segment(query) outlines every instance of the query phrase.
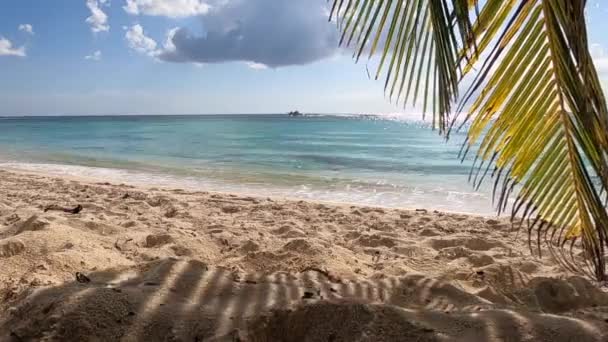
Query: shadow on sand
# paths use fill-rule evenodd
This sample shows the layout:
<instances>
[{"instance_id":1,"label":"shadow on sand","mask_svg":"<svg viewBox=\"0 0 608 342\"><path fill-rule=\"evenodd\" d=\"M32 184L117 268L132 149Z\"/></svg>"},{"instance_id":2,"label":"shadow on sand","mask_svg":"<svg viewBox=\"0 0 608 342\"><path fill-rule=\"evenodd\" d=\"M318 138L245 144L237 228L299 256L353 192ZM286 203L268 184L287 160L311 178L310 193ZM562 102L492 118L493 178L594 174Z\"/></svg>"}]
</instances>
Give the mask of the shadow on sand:
<instances>
[{"instance_id":1,"label":"shadow on sand","mask_svg":"<svg viewBox=\"0 0 608 342\"><path fill-rule=\"evenodd\" d=\"M268 275L252 274L236 274L226 268L210 267L198 261L169 258L130 268L112 269L89 274L90 282L83 283L76 281L59 286L40 289L22 295L0 321L0 341L306 341L608 341L608 324L598 320L582 320L564 316L515 309L497 305L464 291L453 285L419 275L362 282L340 281L321 271L309 270L299 274L277 273Z\"/></svg>"}]
</instances>

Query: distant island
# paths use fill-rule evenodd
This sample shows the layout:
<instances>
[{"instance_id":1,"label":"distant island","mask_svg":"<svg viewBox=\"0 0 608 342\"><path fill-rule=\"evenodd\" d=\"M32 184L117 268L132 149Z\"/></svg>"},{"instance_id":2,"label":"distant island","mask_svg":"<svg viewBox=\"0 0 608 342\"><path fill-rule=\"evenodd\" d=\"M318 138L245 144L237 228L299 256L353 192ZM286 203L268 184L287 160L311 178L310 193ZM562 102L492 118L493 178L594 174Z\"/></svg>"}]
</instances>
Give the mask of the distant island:
<instances>
[{"instance_id":1,"label":"distant island","mask_svg":"<svg viewBox=\"0 0 608 342\"><path fill-rule=\"evenodd\" d=\"M296 110L297 111L292 111L288 113L288 116L292 117L296 117L303 116L304 114Z\"/></svg>"}]
</instances>

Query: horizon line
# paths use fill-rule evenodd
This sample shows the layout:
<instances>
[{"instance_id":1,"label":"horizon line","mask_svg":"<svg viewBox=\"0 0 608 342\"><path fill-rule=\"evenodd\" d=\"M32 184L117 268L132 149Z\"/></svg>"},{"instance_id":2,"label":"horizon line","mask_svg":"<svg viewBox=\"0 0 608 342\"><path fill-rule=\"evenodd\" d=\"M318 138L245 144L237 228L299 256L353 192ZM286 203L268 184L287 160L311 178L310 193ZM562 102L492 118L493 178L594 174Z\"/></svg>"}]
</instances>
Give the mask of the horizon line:
<instances>
[{"instance_id":1,"label":"horizon line","mask_svg":"<svg viewBox=\"0 0 608 342\"><path fill-rule=\"evenodd\" d=\"M197 114L193 113L171 114L135 114L131 113L123 114L50 114L46 115L30 114L25 114L21 115L17 114L11 115L0 115L0 118L22 118L29 117L34 118L57 117L137 117L154 116L158 117L171 116L179 117L180 116L229 116L248 115L246 116L281 115L288 116L289 112L285 112L263 113L259 112L257 113L201 113ZM302 112L306 116L340 116L344 115L355 116L385 116L389 115L394 116L410 116L419 115L422 121L422 113L352 113L344 112L340 113L322 112Z\"/></svg>"}]
</instances>

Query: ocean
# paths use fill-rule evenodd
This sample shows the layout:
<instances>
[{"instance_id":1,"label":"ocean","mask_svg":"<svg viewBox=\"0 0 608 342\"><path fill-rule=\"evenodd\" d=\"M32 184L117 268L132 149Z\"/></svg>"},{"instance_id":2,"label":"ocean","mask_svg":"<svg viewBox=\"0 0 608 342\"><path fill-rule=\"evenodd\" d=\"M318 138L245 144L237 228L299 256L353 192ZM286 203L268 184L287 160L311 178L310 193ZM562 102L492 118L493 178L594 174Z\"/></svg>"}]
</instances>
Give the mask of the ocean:
<instances>
[{"instance_id":1,"label":"ocean","mask_svg":"<svg viewBox=\"0 0 608 342\"><path fill-rule=\"evenodd\" d=\"M378 117L319 115L292 117L285 115L206 115L202 116L162 116L38 117L0 118L0 167L44 172L48 174L91 177L106 181L148 186L183 188L197 190L230 192L266 196L277 196L390 207L431 209L483 214L493 214L489 184L476 193L468 180L471 160L460 161L457 156L464 136L457 133L448 143L426 124L421 122Z\"/></svg>"}]
</instances>

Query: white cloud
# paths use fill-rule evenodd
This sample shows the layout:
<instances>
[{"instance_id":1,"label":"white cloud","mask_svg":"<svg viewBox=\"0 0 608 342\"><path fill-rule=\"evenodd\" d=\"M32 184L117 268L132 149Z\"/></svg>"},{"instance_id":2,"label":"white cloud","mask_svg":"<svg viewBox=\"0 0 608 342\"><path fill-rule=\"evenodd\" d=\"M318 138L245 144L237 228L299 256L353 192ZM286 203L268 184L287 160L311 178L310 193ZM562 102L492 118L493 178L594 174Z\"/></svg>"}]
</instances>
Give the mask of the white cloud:
<instances>
[{"instance_id":1,"label":"white cloud","mask_svg":"<svg viewBox=\"0 0 608 342\"><path fill-rule=\"evenodd\" d=\"M157 53L157 43L151 38L146 36L144 30L142 26L138 24L129 27L125 35L125 39L126 39L129 47L134 50L141 53L151 56L155 56Z\"/></svg>"},{"instance_id":2,"label":"white cloud","mask_svg":"<svg viewBox=\"0 0 608 342\"><path fill-rule=\"evenodd\" d=\"M591 54L598 72L602 76L606 76L608 73L608 54L603 47L599 44L591 44L590 49Z\"/></svg>"},{"instance_id":3,"label":"white cloud","mask_svg":"<svg viewBox=\"0 0 608 342\"><path fill-rule=\"evenodd\" d=\"M85 59L88 60L95 61L99 61L102 59L102 55L101 51L97 50L90 55L85 56Z\"/></svg>"},{"instance_id":4,"label":"white cloud","mask_svg":"<svg viewBox=\"0 0 608 342\"><path fill-rule=\"evenodd\" d=\"M122 7L127 13L135 15L165 16L171 18L188 17L207 13L211 7L203 0L126 0L126 5Z\"/></svg>"},{"instance_id":5,"label":"white cloud","mask_svg":"<svg viewBox=\"0 0 608 342\"><path fill-rule=\"evenodd\" d=\"M7 39L0 37L0 56L10 56L25 57L26 55L25 47L13 47L12 42Z\"/></svg>"},{"instance_id":6,"label":"white cloud","mask_svg":"<svg viewBox=\"0 0 608 342\"><path fill-rule=\"evenodd\" d=\"M146 36L144 29L140 24L136 24L130 27L124 26L122 28L126 31L125 38L130 48L138 52L158 59L158 57L161 53L174 51L176 47L173 43L173 37L179 29L178 27L170 29L166 32L165 40L161 48L159 45L153 38Z\"/></svg>"},{"instance_id":7,"label":"white cloud","mask_svg":"<svg viewBox=\"0 0 608 342\"><path fill-rule=\"evenodd\" d=\"M601 83L604 91L608 91L608 54L603 46L599 44L590 44L590 51Z\"/></svg>"},{"instance_id":8,"label":"white cloud","mask_svg":"<svg viewBox=\"0 0 608 342\"><path fill-rule=\"evenodd\" d=\"M175 27L167 31L166 38L166 39L163 45L163 50L166 51L175 51L176 47L173 42L173 39L176 33L179 29L179 27Z\"/></svg>"},{"instance_id":9,"label":"white cloud","mask_svg":"<svg viewBox=\"0 0 608 342\"><path fill-rule=\"evenodd\" d=\"M256 70L261 70L268 69L268 66L264 64L260 63L251 62L247 62L246 65L250 68Z\"/></svg>"},{"instance_id":10,"label":"white cloud","mask_svg":"<svg viewBox=\"0 0 608 342\"><path fill-rule=\"evenodd\" d=\"M106 3L109 0L87 0L86 4L91 12L91 16L86 19L86 22L91 26L91 30L95 33L101 32L105 32L109 31L110 27L108 23L108 17L103 11L100 7L100 3L102 5Z\"/></svg>"},{"instance_id":11,"label":"white cloud","mask_svg":"<svg viewBox=\"0 0 608 342\"><path fill-rule=\"evenodd\" d=\"M19 31L22 31L27 33L33 35L35 34L33 28L34 27L30 24L20 24L18 27Z\"/></svg>"}]
</instances>

